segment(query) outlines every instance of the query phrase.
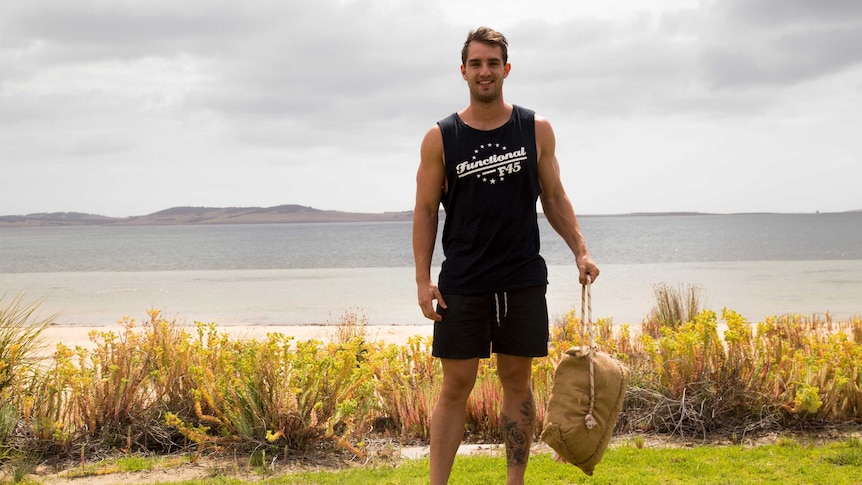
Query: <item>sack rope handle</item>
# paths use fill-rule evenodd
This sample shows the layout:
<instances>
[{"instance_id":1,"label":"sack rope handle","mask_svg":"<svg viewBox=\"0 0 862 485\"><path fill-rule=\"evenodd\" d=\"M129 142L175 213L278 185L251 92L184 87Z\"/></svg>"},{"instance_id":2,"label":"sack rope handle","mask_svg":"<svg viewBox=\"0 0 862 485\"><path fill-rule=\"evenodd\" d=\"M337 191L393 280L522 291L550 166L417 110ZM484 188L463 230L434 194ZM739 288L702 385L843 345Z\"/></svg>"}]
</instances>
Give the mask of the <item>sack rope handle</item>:
<instances>
[{"instance_id":1,"label":"sack rope handle","mask_svg":"<svg viewBox=\"0 0 862 485\"><path fill-rule=\"evenodd\" d=\"M590 400L589 409L585 417L585 422L587 429L593 429L597 424L593 414L595 399L595 389L594 366L595 351L594 330L592 320L591 295L591 279L589 275L586 275L586 283L582 284L581 301L581 324L582 330L585 321L588 328L589 338L589 360L590 382ZM582 341L583 339L583 329L582 331ZM586 319L585 316L585 309L586 311Z\"/></svg>"}]
</instances>

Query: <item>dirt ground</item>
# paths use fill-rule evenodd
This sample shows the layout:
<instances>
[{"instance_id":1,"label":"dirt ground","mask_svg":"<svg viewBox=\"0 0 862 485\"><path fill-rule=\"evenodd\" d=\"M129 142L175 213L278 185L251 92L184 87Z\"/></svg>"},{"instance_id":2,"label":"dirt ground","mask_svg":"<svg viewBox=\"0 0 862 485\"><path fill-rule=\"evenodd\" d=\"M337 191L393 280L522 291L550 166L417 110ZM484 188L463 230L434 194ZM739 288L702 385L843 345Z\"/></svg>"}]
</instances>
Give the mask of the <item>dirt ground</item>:
<instances>
[{"instance_id":1,"label":"dirt ground","mask_svg":"<svg viewBox=\"0 0 862 485\"><path fill-rule=\"evenodd\" d=\"M334 470L358 466L362 464L359 460L329 452L329 456L321 455L289 458L286 462L280 457L272 460L268 466L252 465L251 456L210 455L194 457L184 456L160 457L159 464L151 470L135 472L120 472L113 469L109 462L101 469L90 464L86 465L86 474L80 465L70 463L66 466L40 465L30 477L39 483L46 485L111 485L115 484L138 485L157 483L169 483L218 477L228 477L253 482L300 471Z\"/></svg>"},{"instance_id":2,"label":"dirt ground","mask_svg":"<svg viewBox=\"0 0 862 485\"><path fill-rule=\"evenodd\" d=\"M189 461L174 457L162 457L165 465L148 471L126 473L113 471L106 465L102 470L94 469L92 464L87 464L88 474L83 475L80 464L69 463L64 466L40 465L30 477L45 485L110 485L115 484L138 485L203 479L222 476L254 482L300 471L336 470L356 467L394 465L404 460L424 458L429 452L428 446L409 446L403 447L391 440L371 441L368 446L368 456L360 458L349 453L330 451L290 457L286 460L282 457L267 460L268 466L252 465L250 456L209 455L197 457ZM459 450L459 455L503 455L505 451L500 444L465 444ZM532 455L549 454L554 451L540 442L533 445Z\"/></svg>"},{"instance_id":3,"label":"dirt ground","mask_svg":"<svg viewBox=\"0 0 862 485\"><path fill-rule=\"evenodd\" d=\"M228 477L253 482L302 471L336 470L356 467L395 464L402 460L424 456L423 447L400 448L396 445L383 445L362 459L348 453L333 451L314 453L298 456L267 458L267 465L253 464L251 455L212 454L200 456L180 455L159 457L158 464L151 470L136 472L120 472L115 470L111 460L106 460L102 469L88 462L83 468L80 464L70 462L63 464L40 464L29 477L44 485L111 485L115 484L132 485L150 484L159 482L168 483L217 477ZM8 478L9 471L5 471L0 478Z\"/></svg>"}]
</instances>

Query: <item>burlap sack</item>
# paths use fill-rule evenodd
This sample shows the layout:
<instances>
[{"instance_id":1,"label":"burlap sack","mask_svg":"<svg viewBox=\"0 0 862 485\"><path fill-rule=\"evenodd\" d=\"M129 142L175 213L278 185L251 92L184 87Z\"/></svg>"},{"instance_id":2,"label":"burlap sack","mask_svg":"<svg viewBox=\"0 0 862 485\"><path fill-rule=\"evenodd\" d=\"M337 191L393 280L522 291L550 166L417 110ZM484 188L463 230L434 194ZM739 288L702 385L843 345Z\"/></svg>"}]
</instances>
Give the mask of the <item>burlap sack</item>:
<instances>
[{"instance_id":1,"label":"burlap sack","mask_svg":"<svg viewBox=\"0 0 862 485\"><path fill-rule=\"evenodd\" d=\"M585 346L568 349L555 371L554 382L545 417L541 439L557 452L563 459L579 468L588 475L592 475L594 468L601 460L610 440L620 412L630 378L630 370L620 362L605 352L596 351L594 355L594 368L595 398L592 412L593 426L589 428L590 390L589 349Z\"/></svg>"}]
</instances>

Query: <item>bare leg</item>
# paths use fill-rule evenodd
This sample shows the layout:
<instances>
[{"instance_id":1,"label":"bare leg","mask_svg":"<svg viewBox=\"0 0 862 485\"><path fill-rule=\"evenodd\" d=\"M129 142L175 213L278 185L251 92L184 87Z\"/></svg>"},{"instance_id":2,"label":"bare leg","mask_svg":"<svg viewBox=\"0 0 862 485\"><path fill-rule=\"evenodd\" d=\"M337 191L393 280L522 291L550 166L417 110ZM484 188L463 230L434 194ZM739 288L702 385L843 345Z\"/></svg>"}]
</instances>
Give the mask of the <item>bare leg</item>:
<instances>
[{"instance_id":1,"label":"bare leg","mask_svg":"<svg viewBox=\"0 0 862 485\"><path fill-rule=\"evenodd\" d=\"M507 454L507 485L523 485L533 437L536 418L535 405L531 388L532 358L497 354L498 372L503 389L503 404L501 414L501 426Z\"/></svg>"},{"instance_id":2,"label":"bare leg","mask_svg":"<svg viewBox=\"0 0 862 485\"><path fill-rule=\"evenodd\" d=\"M441 359L443 374L443 381L442 388L433 412L431 420L430 439L430 485L445 485L448 481L457 451L463 438L466 415L466 403L475 383L478 367L479 359L456 360L450 359Z\"/></svg>"}]
</instances>

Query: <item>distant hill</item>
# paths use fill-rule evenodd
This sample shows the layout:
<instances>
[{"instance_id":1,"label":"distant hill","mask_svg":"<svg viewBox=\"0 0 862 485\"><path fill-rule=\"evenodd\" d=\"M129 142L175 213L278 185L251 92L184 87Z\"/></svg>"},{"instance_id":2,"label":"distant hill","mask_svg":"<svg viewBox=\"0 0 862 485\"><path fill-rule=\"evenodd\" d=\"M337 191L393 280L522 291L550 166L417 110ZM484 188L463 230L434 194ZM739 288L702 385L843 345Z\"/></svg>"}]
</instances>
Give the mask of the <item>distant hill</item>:
<instances>
[{"instance_id":1,"label":"distant hill","mask_svg":"<svg viewBox=\"0 0 862 485\"><path fill-rule=\"evenodd\" d=\"M50 226L115 225L181 225L204 224L249 224L282 223L335 222L391 221L412 221L412 211L375 213L359 213L321 210L299 205L282 205L268 208L249 207L239 208L175 207L147 215L124 218L116 218L80 213L44 213L19 216L0 216L0 226Z\"/></svg>"},{"instance_id":2,"label":"distant hill","mask_svg":"<svg viewBox=\"0 0 862 485\"><path fill-rule=\"evenodd\" d=\"M413 211L374 213L363 213L321 210L301 205L281 205L267 208L248 207L211 208L207 207L175 207L147 215L119 218L73 212L39 213L24 215L0 216L0 227L21 226L81 226L104 225L185 225L208 224L255 224L278 223L346 222L412 221ZM655 212L657 213L597 214L582 214L578 217L641 216L661 216L716 215L707 213L693 212ZM846 213L862 212L860 209ZM440 215L441 219L446 215L441 211ZM539 218L545 217L540 211Z\"/></svg>"},{"instance_id":3,"label":"distant hill","mask_svg":"<svg viewBox=\"0 0 862 485\"><path fill-rule=\"evenodd\" d=\"M65 226L78 225L102 225L114 223L120 219L97 215L73 212L58 212L56 213L38 213L16 216L0 216L0 227L5 226L55 226L60 225Z\"/></svg>"}]
</instances>

